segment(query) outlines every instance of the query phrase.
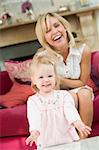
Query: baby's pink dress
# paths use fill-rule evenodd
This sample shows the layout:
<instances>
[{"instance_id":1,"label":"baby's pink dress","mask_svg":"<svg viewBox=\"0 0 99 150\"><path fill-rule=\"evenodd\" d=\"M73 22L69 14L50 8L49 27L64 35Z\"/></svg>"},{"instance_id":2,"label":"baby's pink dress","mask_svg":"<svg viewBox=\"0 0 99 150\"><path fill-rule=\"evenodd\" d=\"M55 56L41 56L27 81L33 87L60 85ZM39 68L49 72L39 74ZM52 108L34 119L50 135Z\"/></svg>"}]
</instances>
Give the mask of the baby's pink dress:
<instances>
[{"instance_id":1,"label":"baby's pink dress","mask_svg":"<svg viewBox=\"0 0 99 150\"><path fill-rule=\"evenodd\" d=\"M54 90L53 94L52 95L48 97L44 97L38 93L32 96L30 96L27 102L27 115L29 123L29 131L37 130L40 132L40 136L38 138L37 145L41 145L42 148L48 147L49 146L67 143L69 143L73 141L79 140L79 137L75 128L74 128L72 123L75 121L80 120L81 120L79 115L75 107L74 101L68 91L58 90Z\"/></svg>"}]
</instances>

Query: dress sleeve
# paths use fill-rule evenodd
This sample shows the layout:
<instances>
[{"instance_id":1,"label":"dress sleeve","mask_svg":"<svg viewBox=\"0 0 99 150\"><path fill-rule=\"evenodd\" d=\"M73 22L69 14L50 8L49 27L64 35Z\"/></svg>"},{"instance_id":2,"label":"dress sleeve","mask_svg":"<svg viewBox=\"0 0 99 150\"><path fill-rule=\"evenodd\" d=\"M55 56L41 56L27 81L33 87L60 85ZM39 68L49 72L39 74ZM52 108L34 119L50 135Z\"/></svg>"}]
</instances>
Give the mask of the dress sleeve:
<instances>
[{"instance_id":1,"label":"dress sleeve","mask_svg":"<svg viewBox=\"0 0 99 150\"><path fill-rule=\"evenodd\" d=\"M41 116L40 111L36 104L34 100L34 98L36 99L36 95L35 97L30 96L32 97L29 97L28 101L27 102L27 116L29 124L29 130L30 132L34 130L36 130L40 132L41 128Z\"/></svg>"},{"instance_id":2,"label":"dress sleeve","mask_svg":"<svg viewBox=\"0 0 99 150\"><path fill-rule=\"evenodd\" d=\"M68 91L65 91L63 94L64 109L64 113L67 120L69 124L72 124L74 121L81 120L80 116L75 106L74 100Z\"/></svg>"}]
</instances>

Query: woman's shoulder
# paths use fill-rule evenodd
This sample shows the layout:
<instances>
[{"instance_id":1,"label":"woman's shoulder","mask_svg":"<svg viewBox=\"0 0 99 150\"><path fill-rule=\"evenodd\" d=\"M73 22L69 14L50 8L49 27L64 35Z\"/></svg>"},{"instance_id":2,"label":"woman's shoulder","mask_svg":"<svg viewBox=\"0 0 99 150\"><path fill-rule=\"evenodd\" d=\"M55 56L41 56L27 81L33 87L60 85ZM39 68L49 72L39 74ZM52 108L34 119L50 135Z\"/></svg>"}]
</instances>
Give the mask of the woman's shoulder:
<instances>
[{"instance_id":1,"label":"woman's shoulder","mask_svg":"<svg viewBox=\"0 0 99 150\"><path fill-rule=\"evenodd\" d=\"M59 54L53 51L54 50L48 50L43 48L39 48L41 49L38 49L37 54L36 52L35 56L46 56L50 58L52 60L56 62L60 61L58 60L63 61L63 57Z\"/></svg>"},{"instance_id":2,"label":"woman's shoulder","mask_svg":"<svg viewBox=\"0 0 99 150\"><path fill-rule=\"evenodd\" d=\"M39 53L44 53L45 51L46 50L42 47L40 48L39 48L35 54L36 55L41 54Z\"/></svg>"},{"instance_id":3,"label":"woman's shoulder","mask_svg":"<svg viewBox=\"0 0 99 150\"><path fill-rule=\"evenodd\" d=\"M83 49L82 56L83 58L88 57L90 57L91 53L91 51L88 45L87 44L83 44Z\"/></svg>"},{"instance_id":4,"label":"woman's shoulder","mask_svg":"<svg viewBox=\"0 0 99 150\"><path fill-rule=\"evenodd\" d=\"M50 55L60 57L61 55L50 49L51 50L47 49L46 49L42 47L38 49L36 53L37 55L42 54Z\"/></svg>"},{"instance_id":5,"label":"woman's shoulder","mask_svg":"<svg viewBox=\"0 0 99 150\"><path fill-rule=\"evenodd\" d=\"M80 53L81 57L83 55L89 55L91 51L90 50L89 46L85 43L83 43L74 49L76 49L76 52Z\"/></svg>"},{"instance_id":6,"label":"woman's shoulder","mask_svg":"<svg viewBox=\"0 0 99 150\"><path fill-rule=\"evenodd\" d=\"M84 43L80 45L79 49L83 49L81 50L86 53L86 52L90 52L90 50L89 46L85 43Z\"/></svg>"}]
</instances>

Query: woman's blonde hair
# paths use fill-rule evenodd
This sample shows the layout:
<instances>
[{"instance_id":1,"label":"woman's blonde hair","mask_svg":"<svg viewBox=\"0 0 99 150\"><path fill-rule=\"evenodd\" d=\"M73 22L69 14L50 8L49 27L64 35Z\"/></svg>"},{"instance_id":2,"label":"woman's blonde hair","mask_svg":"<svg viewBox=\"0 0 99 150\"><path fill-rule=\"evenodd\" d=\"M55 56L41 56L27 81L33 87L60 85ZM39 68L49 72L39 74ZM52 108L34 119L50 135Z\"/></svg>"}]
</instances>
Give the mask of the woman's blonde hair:
<instances>
[{"instance_id":1,"label":"woman's blonde hair","mask_svg":"<svg viewBox=\"0 0 99 150\"><path fill-rule=\"evenodd\" d=\"M52 65L54 68L56 80L56 82L55 86L58 87L59 87L59 78L57 73L55 61L54 63L53 59L51 59L50 55L46 55L46 56L39 53L38 53L34 55L30 68L30 74L32 82L31 87L32 85L32 88L36 91L38 91L38 89L34 83L33 75L35 74L35 70L36 72L38 68L38 65L44 64L48 65Z\"/></svg>"},{"instance_id":2,"label":"woman's blonde hair","mask_svg":"<svg viewBox=\"0 0 99 150\"><path fill-rule=\"evenodd\" d=\"M68 21L59 15L55 13L47 13L39 16L37 21L35 30L36 32L37 37L39 41L43 47L44 48L48 50L53 50L53 48L51 48L51 47L47 42L44 37L44 33L47 31L48 27L47 21L50 17L54 17L54 18L58 19L59 22L63 25L66 30L68 39L69 47L74 46L75 46L75 41L73 36L70 30L70 25Z\"/></svg>"}]
</instances>

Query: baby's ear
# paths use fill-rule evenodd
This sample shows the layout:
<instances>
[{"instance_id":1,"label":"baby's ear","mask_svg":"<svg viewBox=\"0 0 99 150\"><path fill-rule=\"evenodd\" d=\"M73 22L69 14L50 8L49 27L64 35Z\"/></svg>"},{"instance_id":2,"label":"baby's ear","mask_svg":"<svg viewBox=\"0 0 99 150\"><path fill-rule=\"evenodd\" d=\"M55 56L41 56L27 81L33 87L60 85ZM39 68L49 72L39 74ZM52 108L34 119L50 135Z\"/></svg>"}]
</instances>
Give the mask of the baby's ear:
<instances>
[{"instance_id":1,"label":"baby's ear","mask_svg":"<svg viewBox=\"0 0 99 150\"><path fill-rule=\"evenodd\" d=\"M58 76L56 76L56 80L55 89L59 90L60 88L60 77Z\"/></svg>"},{"instance_id":2,"label":"baby's ear","mask_svg":"<svg viewBox=\"0 0 99 150\"><path fill-rule=\"evenodd\" d=\"M33 76L31 78L32 84L35 84L35 80Z\"/></svg>"}]
</instances>

